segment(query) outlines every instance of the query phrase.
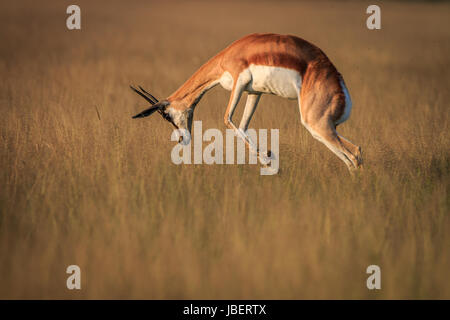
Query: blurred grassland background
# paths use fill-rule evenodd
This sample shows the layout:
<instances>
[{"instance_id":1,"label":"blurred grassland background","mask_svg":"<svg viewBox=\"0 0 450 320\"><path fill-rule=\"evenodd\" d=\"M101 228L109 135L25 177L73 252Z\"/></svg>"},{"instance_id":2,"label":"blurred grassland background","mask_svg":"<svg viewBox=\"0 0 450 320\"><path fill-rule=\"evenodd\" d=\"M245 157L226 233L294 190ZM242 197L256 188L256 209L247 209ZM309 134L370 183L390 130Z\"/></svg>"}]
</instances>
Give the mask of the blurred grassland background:
<instances>
[{"instance_id":1,"label":"blurred grassland background","mask_svg":"<svg viewBox=\"0 0 450 320\"><path fill-rule=\"evenodd\" d=\"M244 1L209 2L80 1L82 31L69 31L66 27L66 8L72 1L1 1L0 13L0 299L28 298L246 299L335 299L450 298L450 240L449 197L450 3L381 2L382 30L372 32L365 27L367 1L324 2ZM301 126L297 103L264 94L250 127L280 129L280 175L260 177L258 165L173 165L170 159L172 127L158 115L141 120L131 120L130 116L146 107L145 102L128 88L129 84L139 84L161 99L179 87L200 65L233 41L251 32L291 33L306 39L323 49L344 76L354 104L351 118L337 129L341 134L362 147L366 170L352 179L343 163ZM229 93L218 87L206 94L196 109L194 120L203 120L203 129L221 128ZM82 269L82 291L69 291L66 287L66 266L77 263ZM369 291L366 287L366 267L374 263L382 267L382 290ZM234 119L239 120L245 99L245 95Z\"/></svg>"}]
</instances>

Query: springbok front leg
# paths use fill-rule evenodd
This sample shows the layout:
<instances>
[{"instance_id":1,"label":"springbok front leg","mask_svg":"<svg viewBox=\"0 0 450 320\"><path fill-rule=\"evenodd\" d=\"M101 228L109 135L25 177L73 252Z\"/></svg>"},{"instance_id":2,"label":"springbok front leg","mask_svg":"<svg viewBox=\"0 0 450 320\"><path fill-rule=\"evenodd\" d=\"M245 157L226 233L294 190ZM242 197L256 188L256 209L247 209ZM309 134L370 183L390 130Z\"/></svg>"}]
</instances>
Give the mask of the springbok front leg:
<instances>
[{"instance_id":1,"label":"springbok front leg","mask_svg":"<svg viewBox=\"0 0 450 320\"><path fill-rule=\"evenodd\" d=\"M261 95L260 93L256 94L252 93L249 93L248 96L244 110L244 111L239 127L239 129L245 132L248 128L248 126L256 109L258 103L260 99Z\"/></svg>"},{"instance_id":2,"label":"springbok front leg","mask_svg":"<svg viewBox=\"0 0 450 320\"><path fill-rule=\"evenodd\" d=\"M237 135L241 137L240 131L235 126L232 121L232 117L245 87L249 82L251 78L251 75L245 76L241 74L234 82L229 101L224 117L224 122L226 126L234 131Z\"/></svg>"},{"instance_id":3,"label":"springbok front leg","mask_svg":"<svg viewBox=\"0 0 450 320\"><path fill-rule=\"evenodd\" d=\"M232 117L242 94L245 88L251 80L251 76L250 72L243 72L237 79L234 84L231 93L229 103L224 116L224 122L227 127L233 130L238 137L243 141L250 151L256 153L262 164L266 164L271 160L266 157L258 152L258 149L254 143L243 130L238 129L232 121ZM244 113L243 119L244 123L247 122L247 126L250 120L258 101L259 101L259 97L249 97L250 100L247 101ZM248 121L244 121L247 114Z\"/></svg>"},{"instance_id":4,"label":"springbok front leg","mask_svg":"<svg viewBox=\"0 0 450 320\"><path fill-rule=\"evenodd\" d=\"M248 95L242 118L239 127L240 137L244 142L247 147L251 153L258 154L258 149L256 145L247 134L248 125L256 108L260 98L260 94L248 94Z\"/></svg>"},{"instance_id":5,"label":"springbok front leg","mask_svg":"<svg viewBox=\"0 0 450 320\"><path fill-rule=\"evenodd\" d=\"M248 135L247 132L249 124L255 111L261 96L261 93L249 93L244 110L244 112L240 123L239 128L245 138L244 141L250 152L256 153L258 157L263 158L264 162L262 163L266 166L270 160L273 156L269 150L267 153L262 154L261 150L255 144Z\"/></svg>"}]
</instances>

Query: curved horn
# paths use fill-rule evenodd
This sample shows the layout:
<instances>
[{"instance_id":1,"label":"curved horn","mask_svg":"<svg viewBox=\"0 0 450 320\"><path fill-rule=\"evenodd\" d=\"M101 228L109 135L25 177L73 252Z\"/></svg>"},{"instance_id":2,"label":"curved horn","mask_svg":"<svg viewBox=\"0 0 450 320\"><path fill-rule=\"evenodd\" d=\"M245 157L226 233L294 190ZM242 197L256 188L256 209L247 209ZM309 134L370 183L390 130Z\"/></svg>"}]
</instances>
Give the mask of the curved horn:
<instances>
[{"instance_id":1,"label":"curved horn","mask_svg":"<svg viewBox=\"0 0 450 320\"><path fill-rule=\"evenodd\" d=\"M151 94L145 90L140 86L138 86L141 90L142 92L146 94L149 98L153 99L156 104L158 101L158 99L157 99Z\"/></svg>"},{"instance_id":2,"label":"curved horn","mask_svg":"<svg viewBox=\"0 0 450 320\"><path fill-rule=\"evenodd\" d=\"M163 109L168 105L168 101L164 100L165 101L159 101L155 97L140 86L137 87L139 87L141 91L130 85L130 88L142 97L153 106L147 109L132 117L133 119L146 117L152 114L156 111L157 111L167 120L168 120L166 116L163 112Z\"/></svg>"},{"instance_id":3,"label":"curved horn","mask_svg":"<svg viewBox=\"0 0 450 320\"><path fill-rule=\"evenodd\" d=\"M152 96L156 101L156 102L152 100L152 99L142 92L138 90L132 86L130 84L130 88L142 97L151 104L154 105L159 101L157 99Z\"/></svg>"},{"instance_id":4,"label":"curved horn","mask_svg":"<svg viewBox=\"0 0 450 320\"><path fill-rule=\"evenodd\" d=\"M149 108L139 113L132 117L133 119L146 117L152 114L156 111L161 110L159 109L163 106L159 103L158 103L156 104L155 104Z\"/></svg>"}]
</instances>

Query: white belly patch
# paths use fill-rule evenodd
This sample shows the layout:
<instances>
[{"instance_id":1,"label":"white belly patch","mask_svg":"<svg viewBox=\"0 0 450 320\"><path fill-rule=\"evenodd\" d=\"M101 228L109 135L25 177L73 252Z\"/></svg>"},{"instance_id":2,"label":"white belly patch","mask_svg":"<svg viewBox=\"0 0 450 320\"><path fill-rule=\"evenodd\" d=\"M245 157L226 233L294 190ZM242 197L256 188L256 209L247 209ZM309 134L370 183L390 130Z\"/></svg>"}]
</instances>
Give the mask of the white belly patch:
<instances>
[{"instance_id":1,"label":"white belly patch","mask_svg":"<svg viewBox=\"0 0 450 320\"><path fill-rule=\"evenodd\" d=\"M301 88L302 80L300 74L296 71L291 69L280 67L256 65L252 65L247 69L243 70L241 74L250 72L251 78L250 82L246 86L244 90L253 93L264 93L278 95L278 96L290 99L297 99ZM233 86L233 78L227 70L223 74L219 80L219 82L224 89L231 91Z\"/></svg>"},{"instance_id":2,"label":"white belly patch","mask_svg":"<svg viewBox=\"0 0 450 320\"><path fill-rule=\"evenodd\" d=\"M292 99L298 98L302 81L300 74L296 71L288 68L268 66L256 65L252 65L248 68L252 76L252 80L247 86L246 91L266 93L277 95L281 97Z\"/></svg>"}]
</instances>

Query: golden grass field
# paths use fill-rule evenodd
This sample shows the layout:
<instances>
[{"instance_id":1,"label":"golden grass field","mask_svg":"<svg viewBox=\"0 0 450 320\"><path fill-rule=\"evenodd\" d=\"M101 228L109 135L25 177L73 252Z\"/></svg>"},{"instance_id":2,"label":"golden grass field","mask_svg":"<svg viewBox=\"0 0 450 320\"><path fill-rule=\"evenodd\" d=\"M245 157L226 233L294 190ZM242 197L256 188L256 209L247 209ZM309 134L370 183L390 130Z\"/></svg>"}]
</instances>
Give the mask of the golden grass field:
<instances>
[{"instance_id":1,"label":"golden grass field","mask_svg":"<svg viewBox=\"0 0 450 320\"><path fill-rule=\"evenodd\" d=\"M68 1L2 1L0 9L0 298L135 299L412 299L450 299L450 136L449 132L450 70L450 3L390 2L382 4L382 30L370 31L365 27L367 2L227 2L76 1L81 8L82 30L69 32L66 27ZM302 128L297 102L264 95L252 122L252 128L278 128L280 132L280 175L260 176L258 165L174 165L170 159L172 127L158 115L133 121L130 117L148 106L127 87L131 84L141 85L159 98L167 97L204 62L239 37L254 32L291 33L306 39L323 49L344 77L353 101L352 117L337 130L363 148L365 170L352 177L339 159ZM194 120L203 120L203 129L220 128L225 132L223 117L229 93L218 87L206 94L197 107ZM71 291L66 288L66 266L73 264L81 266L83 289ZM366 287L366 267L373 264L381 266L382 290L369 291ZM239 119L245 99L241 101L235 120Z\"/></svg>"}]
</instances>

